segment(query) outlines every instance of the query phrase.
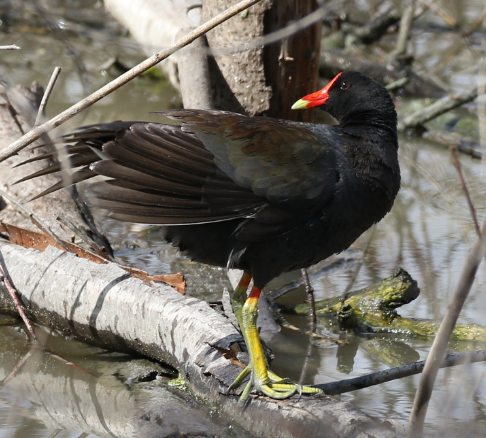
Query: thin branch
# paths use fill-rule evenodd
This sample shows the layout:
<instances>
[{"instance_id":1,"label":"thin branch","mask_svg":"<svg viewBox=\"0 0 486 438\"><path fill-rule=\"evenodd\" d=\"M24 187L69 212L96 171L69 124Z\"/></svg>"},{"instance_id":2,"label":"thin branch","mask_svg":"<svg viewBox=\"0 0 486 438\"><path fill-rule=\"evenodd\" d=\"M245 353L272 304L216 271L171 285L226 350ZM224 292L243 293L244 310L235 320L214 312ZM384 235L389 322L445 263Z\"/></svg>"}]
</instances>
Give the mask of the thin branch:
<instances>
[{"instance_id":1,"label":"thin branch","mask_svg":"<svg viewBox=\"0 0 486 438\"><path fill-rule=\"evenodd\" d=\"M384 3L384 7L380 7L381 10L362 26L361 26L354 30L346 39L346 45L348 46L357 42L368 45L379 40L382 36L386 34L390 27L398 23L402 16L402 12L396 8L393 3Z\"/></svg>"},{"instance_id":2,"label":"thin branch","mask_svg":"<svg viewBox=\"0 0 486 438\"><path fill-rule=\"evenodd\" d=\"M461 310L473 283L479 266L486 253L486 218L482 226L480 238L476 242L469 256L454 294L448 306L446 313L432 345L416 395L409 423L408 438L422 438L425 417L428 405L432 392L437 373L445 353L451 335Z\"/></svg>"},{"instance_id":3,"label":"thin branch","mask_svg":"<svg viewBox=\"0 0 486 438\"><path fill-rule=\"evenodd\" d=\"M38 126L43 121L45 114L45 108L52 92L58 77L61 71L61 67L57 66L54 70L52 74L40 104L34 126ZM56 148L57 158L61 166L61 176L64 186L67 187L72 184L72 171L69 158L64 145L61 145ZM51 142L46 134L47 138L43 139L45 143Z\"/></svg>"},{"instance_id":4,"label":"thin branch","mask_svg":"<svg viewBox=\"0 0 486 438\"><path fill-rule=\"evenodd\" d=\"M478 90L477 108L479 131L479 139L481 154L486 156L486 59L482 58L478 64L477 84ZM484 180L486 176L486 159L481 164L481 169L482 179ZM486 41L483 37L482 46L483 51L486 47Z\"/></svg>"},{"instance_id":5,"label":"thin branch","mask_svg":"<svg viewBox=\"0 0 486 438\"><path fill-rule=\"evenodd\" d=\"M1 151L0 156L0 162L12 156L46 133L57 127L100 100L108 94L114 91L174 53L192 42L199 37L228 19L260 1L261 0L244 0L224 11L189 33L167 48L153 55L130 70L96 91L86 98L77 103L42 125L35 127L19 139Z\"/></svg>"},{"instance_id":6,"label":"thin branch","mask_svg":"<svg viewBox=\"0 0 486 438\"><path fill-rule=\"evenodd\" d=\"M400 23L400 27L396 45L395 49L390 53L390 57L395 58L399 56L405 55L407 51L407 45L410 38L411 33L411 29L414 17L414 8L415 0L409 0L403 11L402 17Z\"/></svg>"},{"instance_id":7,"label":"thin branch","mask_svg":"<svg viewBox=\"0 0 486 438\"><path fill-rule=\"evenodd\" d=\"M307 299L309 306L309 313L310 323L309 332L314 333L316 332L317 318L316 320L315 302L314 289L311 284L309 278L308 273L306 268L301 269L302 277L307 295ZM310 338L309 341L305 358L301 371L298 383L299 387L302 385L306 375L309 361L312 353L313 345L312 341Z\"/></svg>"},{"instance_id":8,"label":"thin branch","mask_svg":"<svg viewBox=\"0 0 486 438\"><path fill-rule=\"evenodd\" d=\"M44 348L43 351L44 354L47 354L60 361L67 365L71 366L76 369L82 372L91 376L96 377L92 373L77 365L73 362L69 361L58 355Z\"/></svg>"},{"instance_id":9,"label":"thin branch","mask_svg":"<svg viewBox=\"0 0 486 438\"><path fill-rule=\"evenodd\" d=\"M4 191L0 189L0 195L9 200L13 204L18 207L21 213L31 220L33 224L46 234L50 236L56 243L58 245L65 249L68 252L72 252L70 248L64 244L60 238L56 235L44 221L31 210L16 199Z\"/></svg>"},{"instance_id":10,"label":"thin branch","mask_svg":"<svg viewBox=\"0 0 486 438\"><path fill-rule=\"evenodd\" d=\"M0 46L0 50L19 50L22 48L16 45L17 44L13 44L11 45L6 45Z\"/></svg>"},{"instance_id":11,"label":"thin branch","mask_svg":"<svg viewBox=\"0 0 486 438\"><path fill-rule=\"evenodd\" d=\"M481 14L479 15L471 26L469 30L464 36L469 38L482 23L484 19L486 16L486 6L485 6Z\"/></svg>"},{"instance_id":12,"label":"thin branch","mask_svg":"<svg viewBox=\"0 0 486 438\"><path fill-rule=\"evenodd\" d=\"M63 214L60 214L57 218L59 221L72 231L88 245L90 249L99 254L103 258L109 260L113 262L115 261L114 257L107 253L104 247L97 244L94 240L90 238L86 232L78 227Z\"/></svg>"},{"instance_id":13,"label":"thin branch","mask_svg":"<svg viewBox=\"0 0 486 438\"><path fill-rule=\"evenodd\" d=\"M35 122L35 126L39 125L44 115L46 105L49 99L58 77L61 71L61 67L55 67L41 101L38 112Z\"/></svg>"},{"instance_id":14,"label":"thin branch","mask_svg":"<svg viewBox=\"0 0 486 438\"><path fill-rule=\"evenodd\" d=\"M475 143L470 141L466 137L460 136L459 140L455 132L452 137L442 131L428 131L423 133L422 137L431 141L441 146L445 146L450 147L451 143L453 143L457 151L474 159L482 160L482 152L478 149L480 149L480 143Z\"/></svg>"},{"instance_id":15,"label":"thin branch","mask_svg":"<svg viewBox=\"0 0 486 438\"><path fill-rule=\"evenodd\" d=\"M310 281L318 280L327 275L339 270L346 269L351 265L359 262L355 254L358 251L350 250L342 253L334 259L333 259L318 267L309 277ZM300 280L293 281L282 287L268 292L266 293L267 299L274 300L287 293L299 287L303 284L303 280L299 279Z\"/></svg>"},{"instance_id":16,"label":"thin branch","mask_svg":"<svg viewBox=\"0 0 486 438\"><path fill-rule=\"evenodd\" d=\"M398 123L398 130L403 131L407 129L413 129L435 118L444 113L460 106L475 99L478 95L478 87L474 86L469 90L467 90L461 94L451 94L440 99L431 105L424 108L410 115Z\"/></svg>"},{"instance_id":17,"label":"thin branch","mask_svg":"<svg viewBox=\"0 0 486 438\"><path fill-rule=\"evenodd\" d=\"M361 258L358 263L356 267L352 277L347 286L343 294L344 298L346 295L351 289L354 284L362 266L367 253L375 233L376 228L376 224L371 227L371 228L367 241L363 250Z\"/></svg>"},{"instance_id":18,"label":"thin branch","mask_svg":"<svg viewBox=\"0 0 486 438\"><path fill-rule=\"evenodd\" d=\"M72 58L73 62L76 67L82 86L83 92L87 94L90 90L88 74L85 64L79 52L75 48L69 39L66 32L56 21L51 19L51 15L38 0L28 0L34 7L38 15L44 20L54 36L65 48L67 55Z\"/></svg>"},{"instance_id":19,"label":"thin branch","mask_svg":"<svg viewBox=\"0 0 486 438\"><path fill-rule=\"evenodd\" d=\"M308 343L308 345L304 362L301 371L298 383L299 386L302 386L307 372L309 362L312 352L313 347L313 343L311 338L309 338Z\"/></svg>"},{"instance_id":20,"label":"thin branch","mask_svg":"<svg viewBox=\"0 0 486 438\"><path fill-rule=\"evenodd\" d=\"M322 384L312 385L314 387L322 389L327 395L336 395L365 388L413 375L421 373L425 367L426 361L421 361L412 363L359 377L340 381ZM440 364L440 368L450 367L460 365L466 363L473 363L486 361L486 350L463 354L448 354Z\"/></svg>"},{"instance_id":21,"label":"thin branch","mask_svg":"<svg viewBox=\"0 0 486 438\"><path fill-rule=\"evenodd\" d=\"M32 325L23 308L22 304L21 304L16 291L5 274L2 268L0 266L0 282L4 283L10 295L16 306L18 311L28 330L31 336L31 340L37 343L37 337L34 330Z\"/></svg>"},{"instance_id":22,"label":"thin branch","mask_svg":"<svg viewBox=\"0 0 486 438\"><path fill-rule=\"evenodd\" d=\"M453 163L458 173L462 188L465 193L471 215L474 222L478 237L481 235L476 213L472 200L463 175L460 162L456 155L457 146L452 145L454 146L450 146L450 149L452 157Z\"/></svg>"},{"instance_id":23,"label":"thin branch","mask_svg":"<svg viewBox=\"0 0 486 438\"><path fill-rule=\"evenodd\" d=\"M307 300L309 304L310 331L315 332L317 322L315 308L315 304L314 289L311 284L309 278L308 274L307 269L301 269L302 276L306 291L307 295Z\"/></svg>"},{"instance_id":24,"label":"thin branch","mask_svg":"<svg viewBox=\"0 0 486 438\"><path fill-rule=\"evenodd\" d=\"M6 385L10 380L12 380L31 356L34 350L32 347L14 367L10 373L2 380L0 382L0 389Z\"/></svg>"},{"instance_id":25,"label":"thin branch","mask_svg":"<svg viewBox=\"0 0 486 438\"><path fill-rule=\"evenodd\" d=\"M408 77L403 77L387 85L386 86L385 88L390 92L403 87L410 81L410 78Z\"/></svg>"},{"instance_id":26,"label":"thin branch","mask_svg":"<svg viewBox=\"0 0 486 438\"><path fill-rule=\"evenodd\" d=\"M454 17L446 11L441 8L433 1L418 0L421 4L440 17L450 26L458 31L462 36L467 37L468 33L462 28Z\"/></svg>"},{"instance_id":27,"label":"thin branch","mask_svg":"<svg viewBox=\"0 0 486 438\"><path fill-rule=\"evenodd\" d=\"M216 56L228 55L260 48L274 43L283 41L290 37L320 21L332 11L340 8L347 0L335 0L327 2L325 5L319 7L309 14L297 20L291 22L286 26L274 32L262 36L258 36L244 43L221 47L215 49L208 47L201 49L197 49L197 55ZM186 49L185 54L188 55L192 53L192 49ZM152 44L150 47L154 47Z\"/></svg>"}]
</instances>

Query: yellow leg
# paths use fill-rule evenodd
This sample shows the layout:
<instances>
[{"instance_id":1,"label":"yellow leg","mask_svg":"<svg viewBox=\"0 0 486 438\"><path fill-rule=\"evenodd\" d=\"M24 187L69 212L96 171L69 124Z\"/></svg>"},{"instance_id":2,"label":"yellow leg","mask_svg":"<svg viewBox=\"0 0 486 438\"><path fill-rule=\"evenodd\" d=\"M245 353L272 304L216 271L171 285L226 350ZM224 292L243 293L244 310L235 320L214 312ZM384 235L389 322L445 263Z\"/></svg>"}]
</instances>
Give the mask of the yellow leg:
<instances>
[{"instance_id":1,"label":"yellow leg","mask_svg":"<svg viewBox=\"0 0 486 438\"><path fill-rule=\"evenodd\" d=\"M240 403L244 403L248 396L252 385L259 391L268 396L275 399L284 399L290 397L296 393L317 394L323 392L316 388L307 387L289 383L287 379L282 379L269 370L257 329L256 322L258 313L257 306L259 297L261 293L261 289L254 286L250 294L242 306L242 304L251 278L249 274L245 273L242 278L232 297L232 304L239 322L240 327L249 351L250 361L249 365L238 377L229 388L231 389L238 386L247 375L251 372L251 376L250 381L240 399Z\"/></svg>"}]
</instances>

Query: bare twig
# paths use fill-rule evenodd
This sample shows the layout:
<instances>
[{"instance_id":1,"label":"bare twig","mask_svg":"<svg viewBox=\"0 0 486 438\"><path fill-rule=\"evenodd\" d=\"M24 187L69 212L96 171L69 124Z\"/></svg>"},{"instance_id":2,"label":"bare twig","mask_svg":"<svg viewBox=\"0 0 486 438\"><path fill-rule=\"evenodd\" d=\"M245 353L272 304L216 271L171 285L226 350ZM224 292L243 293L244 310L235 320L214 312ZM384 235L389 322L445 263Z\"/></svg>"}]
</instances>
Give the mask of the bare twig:
<instances>
[{"instance_id":1,"label":"bare twig","mask_svg":"<svg viewBox=\"0 0 486 438\"><path fill-rule=\"evenodd\" d=\"M347 286L343 294L343 297L347 297L346 296L351 289L354 284L362 266L364 260L368 251L376 230L376 224L371 227L367 241L364 248L363 249L361 258L358 263L356 267L352 277Z\"/></svg>"},{"instance_id":2,"label":"bare twig","mask_svg":"<svg viewBox=\"0 0 486 438\"><path fill-rule=\"evenodd\" d=\"M9 280L6 276L2 268L0 266L0 281L4 283L10 295L16 306L18 311L28 330L31 336L31 340L35 342L37 341L37 337L34 330L32 325L24 310L22 305L19 300L15 289L12 285Z\"/></svg>"},{"instance_id":3,"label":"bare twig","mask_svg":"<svg viewBox=\"0 0 486 438\"><path fill-rule=\"evenodd\" d=\"M45 108L52 92L58 77L61 71L61 67L57 66L54 70L46 89L42 98L34 125L37 126L44 120L45 114ZM68 156L64 145L60 145L56 150L57 154L57 158L61 166L61 176L64 186L70 186L72 183L72 172ZM50 143L49 137L44 139L45 143Z\"/></svg>"},{"instance_id":4,"label":"bare twig","mask_svg":"<svg viewBox=\"0 0 486 438\"><path fill-rule=\"evenodd\" d=\"M320 334L302 329L292 324L285 320L280 319L279 323L283 327L295 331L297 331L302 334L308 336L312 338L324 340L334 343L338 345L345 345L346 341L331 336L325 335Z\"/></svg>"},{"instance_id":5,"label":"bare twig","mask_svg":"<svg viewBox=\"0 0 486 438\"><path fill-rule=\"evenodd\" d=\"M410 80L410 78L408 77L403 77L387 85L386 86L385 88L389 91L393 91L400 88L404 87Z\"/></svg>"},{"instance_id":6,"label":"bare twig","mask_svg":"<svg viewBox=\"0 0 486 438\"><path fill-rule=\"evenodd\" d=\"M301 271L304 284L307 295L307 299L309 306L309 313L310 323L309 332L315 333L316 329L317 322L315 308L315 302L314 289L311 284L309 278L308 273L306 268L300 270ZM309 341L305 358L301 371L300 377L299 378L298 385L302 385L307 371L308 365L312 352L313 344L310 338Z\"/></svg>"},{"instance_id":7,"label":"bare twig","mask_svg":"<svg viewBox=\"0 0 486 438\"><path fill-rule=\"evenodd\" d=\"M32 4L40 17L44 20L54 36L65 47L67 55L71 57L77 70L84 92L87 94L90 90L88 74L85 64L79 52L78 52L70 41L65 30L55 21L51 17L47 9L37 0L29 0Z\"/></svg>"},{"instance_id":8,"label":"bare twig","mask_svg":"<svg viewBox=\"0 0 486 438\"><path fill-rule=\"evenodd\" d=\"M359 377L340 381L322 384L312 385L323 390L326 395L336 395L365 388L409 376L421 373L423 371L426 361L421 361L412 363ZM468 363L481 362L486 361L486 350L465 354L448 354L440 364L440 368L450 367Z\"/></svg>"},{"instance_id":9,"label":"bare twig","mask_svg":"<svg viewBox=\"0 0 486 438\"><path fill-rule=\"evenodd\" d=\"M115 261L113 256L108 253L105 248L97 244L94 240L90 238L86 232L78 227L64 215L60 214L57 218L59 221L72 231L86 243L93 251L97 253L103 258L109 260L113 262Z\"/></svg>"},{"instance_id":10,"label":"bare twig","mask_svg":"<svg viewBox=\"0 0 486 438\"><path fill-rule=\"evenodd\" d=\"M10 373L1 381L0 382L0 389L4 386L12 379L13 379L27 361L29 359L33 352L33 348L31 348L14 367Z\"/></svg>"},{"instance_id":11,"label":"bare twig","mask_svg":"<svg viewBox=\"0 0 486 438\"><path fill-rule=\"evenodd\" d=\"M485 6L481 14L479 15L471 26L470 28L464 36L466 37L470 37L481 24L486 16L486 6Z\"/></svg>"},{"instance_id":12,"label":"bare twig","mask_svg":"<svg viewBox=\"0 0 486 438\"><path fill-rule=\"evenodd\" d=\"M356 255L359 251L349 250L344 252L320 266L310 274L309 279L312 281L320 279L324 276L329 275L333 272L347 268L352 264L359 262L358 256ZM268 299L273 300L299 287L303 284L303 280L299 279L300 280L293 281L282 287L268 292L266 295Z\"/></svg>"},{"instance_id":13,"label":"bare twig","mask_svg":"<svg viewBox=\"0 0 486 438\"><path fill-rule=\"evenodd\" d=\"M304 382L308 367L309 361L312 353L313 345L312 340L313 339L309 338L308 343L306 354L298 382L298 385L301 386Z\"/></svg>"},{"instance_id":14,"label":"bare twig","mask_svg":"<svg viewBox=\"0 0 486 438\"><path fill-rule=\"evenodd\" d=\"M457 30L462 36L468 36L468 32L465 31L459 24L455 18L446 11L441 8L433 1L418 0L421 4L440 17L450 26Z\"/></svg>"},{"instance_id":15,"label":"bare twig","mask_svg":"<svg viewBox=\"0 0 486 438\"><path fill-rule=\"evenodd\" d=\"M378 40L386 33L390 26L394 25L400 21L402 14L394 5L393 3L386 3L377 14L370 19L367 23L353 31L346 40L347 45L356 43L357 42L364 44L370 44Z\"/></svg>"},{"instance_id":16,"label":"bare twig","mask_svg":"<svg viewBox=\"0 0 486 438\"><path fill-rule=\"evenodd\" d=\"M478 149L480 149L480 143L475 143L470 141L467 137L458 135L457 133L450 133L442 131L428 131L423 133L422 137L425 138L442 146L450 147L451 143L455 145L457 151L472 158L482 160L482 152Z\"/></svg>"},{"instance_id":17,"label":"bare twig","mask_svg":"<svg viewBox=\"0 0 486 438\"><path fill-rule=\"evenodd\" d=\"M226 10L189 33L167 48L153 55L106 85L96 91L86 98L77 103L42 125L35 127L19 139L1 151L0 156L0 162L10 157L46 133L57 127L100 100L108 94L116 90L142 73L160 62L181 48L189 44L202 35L228 19L256 3L261 0L242 0L242 1Z\"/></svg>"},{"instance_id":18,"label":"bare twig","mask_svg":"<svg viewBox=\"0 0 486 438\"><path fill-rule=\"evenodd\" d=\"M444 113L460 106L475 99L478 95L478 87L475 86L459 95L457 94L451 94L440 99L431 105L410 115L398 123L398 130L403 131L407 129L413 129L435 118Z\"/></svg>"},{"instance_id":19,"label":"bare twig","mask_svg":"<svg viewBox=\"0 0 486 438\"><path fill-rule=\"evenodd\" d=\"M0 46L0 50L19 50L22 48L16 45L17 44L13 44L11 45L6 45Z\"/></svg>"},{"instance_id":20,"label":"bare twig","mask_svg":"<svg viewBox=\"0 0 486 438\"><path fill-rule=\"evenodd\" d=\"M454 146L450 146L450 149L452 157L453 163L458 173L462 188L465 193L471 215L474 222L475 226L478 236L480 236L480 229L475 209L468 189L463 175L460 162L456 155L457 146L452 145Z\"/></svg>"},{"instance_id":21,"label":"bare twig","mask_svg":"<svg viewBox=\"0 0 486 438\"><path fill-rule=\"evenodd\" d=\"M309 278L308 274L307 269L302 269L301 271L304 284L307 295L307 300L309 304L310 331L315 332L316 325L317 321L316 319L315 304L314 289L311 284Z\"/></svg>"},{"instance_id":22,"label":"bare twig","mask_svg":"<svg viewBox=\"0 0 486 438\"><path fill-rule=\"evenodd\" d=\"M67 365L71 366L76 369L82 372L91 376L95 377L92 373L75 364L74 362L69 361L58 355L44 348L43 352L62 362Z\"/></svg>"},{"instance_id":23,"label":"bare twig","mask_svg":"<svg viewBox=\"0 0 486 438\"><path fill-rule=\"evenodd\" d=\"M61 67L57 66L54 70L52 74L48 84L41 101L38 112L35 122L35 126L39 125L44 115L45 107L52 92L54 86L61 71Z\"/></svg>"},{"instance_id":24,"label":"bare twig","mask_svg":"<svg viewBox=\"0 0 486 438\"><path fill-rule=\"evenodd\" d=\"M396 45L395 49L390 53L390 57L395 58L399 56L405 55L407 51L407 45L410 37L412 24L414 17L414 8L415 0L409 0L404 9L402 15L400 23L400 27Z\"/></svg>"},{"instance_id":25,"label":"bare twig","mask_svg":"<svg viewBox=\"0 0 486 438\"><path fill-rule=\"evenodd\" d=\"M483 57L479 62L479 65L477 79L478 94L477 105L480 145L481 149L481 154L486 156L486 61ZM483 181L486 179L486 159L481 164L481 172ZM486 47L486 40L484 37L481 44L483 51Z\"/></svg>"},{"instance_id":26,"label":"bare twig","mask_svg":"<svg viewBox=\"0 0 486 438\"><path fill-rule=\"evenodd\" d=\"M108 256L114 259L113 251L110 243L106 237L98 230L91 212L87 206L85 201L82 200L74 184L71 188L71 196L77 207L82 217L84 222L88 227L91 233L91 237L96 241L98 245L104 249Z\"/></svg>"},{"instance_id":27,"label":"bare twig","mask_svg":"<svg viewBox=\"0 0 486 438\"><path fill-rule=\"evenodd\" d=\"M435 380L452 332L464 303L467 297L475 277L478 268L482 260L486 254L486 218L482 226L481 235L476 242L469 256L454 294L448 306L446 313L432 345L415 398L409 423L408 438L422 438L425 417Z\"/></svg>"},{"instance_id":28,"label":"bare twig","mask_svg":"<svg viewBox=\"0 0 486 438\"><path fill-rule=\"evenodd\" d=\"M33 224L46 234L50 236L56 243L58 245L65 249L68 252L73 252L62 241L50 228L46 223L31 210L16 199L4 191L0 189L0 195L9 200L13 204L18 207L21 213L31 220Z\"/></svg>"}]
</instances>

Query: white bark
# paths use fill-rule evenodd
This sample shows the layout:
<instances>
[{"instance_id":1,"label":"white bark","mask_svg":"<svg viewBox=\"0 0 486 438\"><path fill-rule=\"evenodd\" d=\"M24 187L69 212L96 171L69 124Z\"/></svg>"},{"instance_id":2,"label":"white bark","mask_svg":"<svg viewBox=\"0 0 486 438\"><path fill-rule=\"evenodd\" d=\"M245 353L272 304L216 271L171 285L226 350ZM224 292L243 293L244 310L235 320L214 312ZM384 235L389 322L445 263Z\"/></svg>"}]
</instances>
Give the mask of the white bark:
<instances>
[{"instance_id":1,"label":"white bark","mask_svg":"<svg viewBox=\"0 0 486 438\"><path fill-rule=\"evenodd\" d=\"M36 250L23 248L0 240L0 263L17 291L28 315L32 320L101 347L139 354L174 365L183 375L193 393L215 405L253 433L267 437L356 437L363 433L370 437L392 437L393 433L383 429L372 419L348 403L341 403L329 397L295 397L289 400L276 401L254 396L243 411L236 406L237 395L225 395L227 387L241 370L226 359L213 346L227 348L241 336L232 325L205 302L181 295L168 286L152 286L130 276L115 264L96 264L51 247L42 253ZM15 314L15 309L4 286L0 282L0 312Z\"/></svg>"}]
</instances>

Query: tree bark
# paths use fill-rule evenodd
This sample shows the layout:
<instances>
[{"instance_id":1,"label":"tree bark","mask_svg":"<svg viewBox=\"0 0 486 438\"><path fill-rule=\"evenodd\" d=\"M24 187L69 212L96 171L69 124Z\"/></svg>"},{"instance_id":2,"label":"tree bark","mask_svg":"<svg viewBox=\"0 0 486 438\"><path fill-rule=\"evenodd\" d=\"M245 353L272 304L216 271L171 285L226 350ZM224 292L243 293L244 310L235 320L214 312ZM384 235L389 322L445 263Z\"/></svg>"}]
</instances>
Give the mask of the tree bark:
<instances>
[{"instance_id":1,"label":"tree bark","mask_svg":"<svg viewBox=\"0 0 486 438\"><path fill-rule=\"evenodd\" d=\"M318 90L321 32L322 23L319 21L313 25L300 30L296 33L278 42L265 46L264 53L264 59L266 82L273 89L269 109L265 114L267 116L306 122L315 122L316 110L298 111L291 110L292 104L304 96ZM272 7L265 15L265 34L279 30L316 10L318 6L315 0L282 0L274 1Z\"/></svg>"}]
</instances>

